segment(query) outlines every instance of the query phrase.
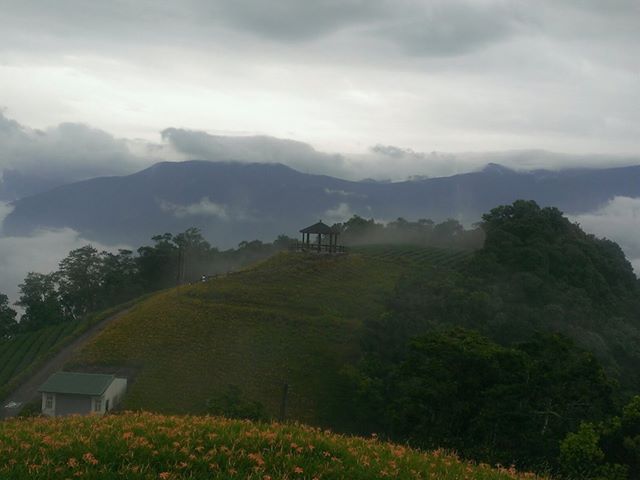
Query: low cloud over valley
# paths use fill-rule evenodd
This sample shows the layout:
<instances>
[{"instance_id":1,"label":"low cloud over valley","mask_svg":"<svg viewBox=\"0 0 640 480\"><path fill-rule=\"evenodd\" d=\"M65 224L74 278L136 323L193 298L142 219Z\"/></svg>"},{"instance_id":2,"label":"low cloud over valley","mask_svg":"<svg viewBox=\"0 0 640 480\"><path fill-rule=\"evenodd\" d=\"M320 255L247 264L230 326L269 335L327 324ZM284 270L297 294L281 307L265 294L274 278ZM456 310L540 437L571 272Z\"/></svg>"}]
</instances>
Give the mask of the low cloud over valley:
<instances>
[{"instance_id":1,"label":"low cloud over valley","mask_svg":"<svg viewBox=\"0 0 640 480\"><path fill-rule=\"evenodd\" d=\"M597 236L609 238L619 244L634 267L636 274L640 276L640 198L616 197L601 208L591 213L570 217L574 221L579 223L584 230Z\"/></svg>"},{"instance_id":2,"label":"low cloud over valley","mask_svg":"<svg viewBox=\"0 0 640 480\"><path fill-rule=\"evenodd\" d=\"M69 228L53 230L43 230L28 236L0 236L0 292L4 293L13 301L18 300L18 286L29 272L48 273L57 269L59 262L72 250L90 244L100 250L116 251L120 248L127 248L123 245L105 245L87 240L75 231ZM0 201L0 228L5 216L10 212L11 207Z\"/></svg>"}]
</instances>

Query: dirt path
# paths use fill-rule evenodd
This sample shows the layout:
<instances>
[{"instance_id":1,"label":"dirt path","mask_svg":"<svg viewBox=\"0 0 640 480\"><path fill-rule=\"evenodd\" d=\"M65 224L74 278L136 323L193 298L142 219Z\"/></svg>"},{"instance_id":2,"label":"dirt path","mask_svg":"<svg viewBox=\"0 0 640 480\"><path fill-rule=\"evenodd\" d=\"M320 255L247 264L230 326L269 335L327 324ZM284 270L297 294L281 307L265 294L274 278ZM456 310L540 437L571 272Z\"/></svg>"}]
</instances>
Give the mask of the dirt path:
<instances>
[{"instance_id":1,"label":"dirt path","mask_svg":"<svg viewBox=\"0 0 640 480\"><path fill-rule=\"evenodd\" d=\"M0 419L9 418L17 415L21 410L25 404L38 397L38 389L47 379L52 374L62 369L64 365L68 362L76 350L80 349L93 337L102 331L108 324L129 312L131 308L127 308L103 320L95 325L75 339L68 345L63 348L43 365L28 379L7 397L2 403L0 410Z\"/></svg>"}]
</instances>

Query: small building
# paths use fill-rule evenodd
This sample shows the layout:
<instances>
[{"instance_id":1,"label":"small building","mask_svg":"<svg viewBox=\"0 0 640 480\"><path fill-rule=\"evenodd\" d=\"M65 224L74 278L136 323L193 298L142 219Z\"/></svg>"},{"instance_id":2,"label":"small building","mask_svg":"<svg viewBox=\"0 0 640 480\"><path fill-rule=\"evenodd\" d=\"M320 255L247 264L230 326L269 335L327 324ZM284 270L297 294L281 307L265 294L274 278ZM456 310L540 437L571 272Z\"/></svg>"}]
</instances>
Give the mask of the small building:
<instances>
[{"instance_id":1,"label":"small building","mask_svg":"<svg viewBox=\"0 0 640 480\"><path fill-rule=\"evenodd\" d=\"M125 393L127 385L127 379L108 374L101 374L66 372L57 372L50 376L46 382L38 389L42 396L42 414L49 416L62 416L76 414L93 414L102 415L114 408L120 403Z\"/></svg>"},{"instance_id":2,"label":"small building","mask_svg":"<svg viewBox=\"0 0 640 480\"><path fill-rule=\"evenodd\" d=\"M320 220L320 221L310 226L300 230L302 237L302 242L298 242L296 249L300 251L314 251L320 253L346 253L345 247L338 244L338 238L340 231L327 225ZM316 235L315 241L311 242L311 235Z\"/></svg>"}]
</instances>

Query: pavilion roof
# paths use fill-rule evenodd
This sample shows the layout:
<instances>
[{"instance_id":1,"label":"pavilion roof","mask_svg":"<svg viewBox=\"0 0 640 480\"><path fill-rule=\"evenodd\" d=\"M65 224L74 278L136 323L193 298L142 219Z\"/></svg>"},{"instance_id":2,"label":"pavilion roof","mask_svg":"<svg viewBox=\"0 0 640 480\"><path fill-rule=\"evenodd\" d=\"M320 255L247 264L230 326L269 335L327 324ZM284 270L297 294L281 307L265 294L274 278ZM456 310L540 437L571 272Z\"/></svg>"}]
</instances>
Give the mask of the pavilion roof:
<instances>
[{"instance_id":1,"label":"pavilion roof","mask_svg":"<svg viewBox=\"0 0 640 480\"><path fill-rule=\"evenodd\" d=\"M339 233L338 230L331 227L327 225L320 220L320 221L312 225L300 230L300 233L319 234L335 234Z\"/></svg>"}]
</instances>

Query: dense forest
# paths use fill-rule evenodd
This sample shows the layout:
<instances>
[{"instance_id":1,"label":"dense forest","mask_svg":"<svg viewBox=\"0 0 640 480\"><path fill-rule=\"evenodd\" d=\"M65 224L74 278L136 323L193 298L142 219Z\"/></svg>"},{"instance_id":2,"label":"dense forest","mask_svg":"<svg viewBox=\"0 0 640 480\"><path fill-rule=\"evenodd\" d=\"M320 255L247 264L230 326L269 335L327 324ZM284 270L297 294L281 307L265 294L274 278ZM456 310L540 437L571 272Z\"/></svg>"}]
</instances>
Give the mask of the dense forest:
<instances>
[{"instance_id":1,"label":"dense forest","mask_svg":"<svg viewBox=\"0 0 640 480\"><path fill-rule=\"evenodd\" d=\"M467 230L458 220L450 219L440 223L436 223L429 219L420 219L416 221L410 221L401 217L393 221L386 223L377 222L373 219L367 219L355 215L346 222L333 225L341 234L340 240L348 246L382 244L400 244L430 246L446 248L473 249L478 249L482 247L485 235L483 229L478 226Z\"/></svg>"},{"instance_id":2,"label":"dense forest","mask_svg":"<svg viewBox=\"0 0 640 480\"><path fill-rule=\"evenodd\" d=\"M533 202L520 201L496 208L482 218L486 245L457 270L439 267L420 271L400 281L383 317L369 320L364 344L365 356L356 369L348 370L354 386L353 414L361 431L372 431L425 448L448 447L479 461L507 464L579 478L637 478L640 449L640 416L636 416L640 383L637 368L640 351L640 284L621 249L613 242L588 235L554 208L541 208Z\"/></svg>"}]
</instances>

